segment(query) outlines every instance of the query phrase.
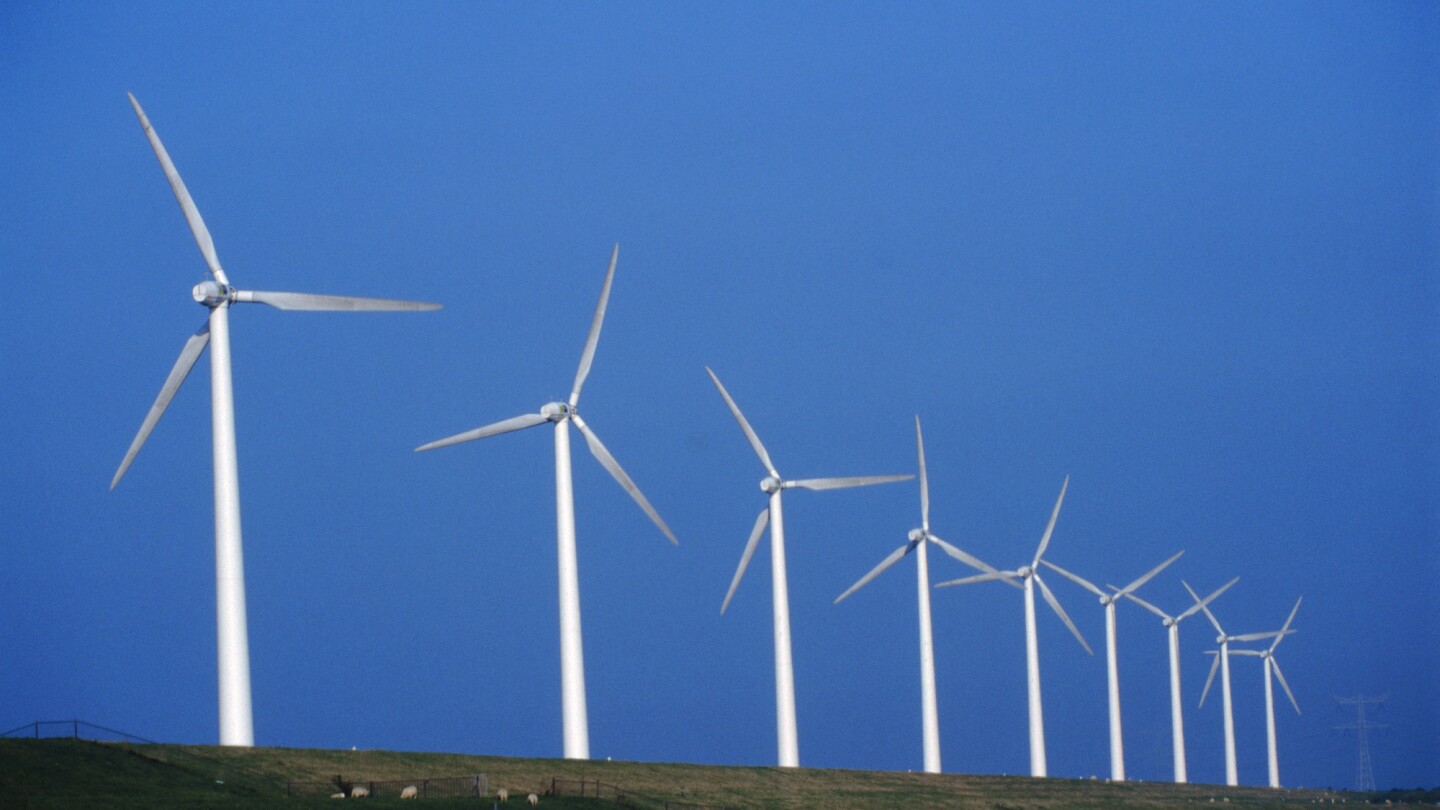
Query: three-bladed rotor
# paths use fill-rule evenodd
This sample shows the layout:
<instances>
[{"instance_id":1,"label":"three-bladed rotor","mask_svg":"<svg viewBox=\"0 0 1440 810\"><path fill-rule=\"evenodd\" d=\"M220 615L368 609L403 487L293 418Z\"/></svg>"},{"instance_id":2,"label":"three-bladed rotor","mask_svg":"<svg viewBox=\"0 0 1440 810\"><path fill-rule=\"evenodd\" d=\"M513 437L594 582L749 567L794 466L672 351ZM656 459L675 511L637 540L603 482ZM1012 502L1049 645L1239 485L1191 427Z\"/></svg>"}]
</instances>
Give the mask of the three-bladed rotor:
<instances>
[{"instance_id":1,"label":"three-bladed rotor","mask_svg":"<svg viewBox=\"0 0 1440 810\"><path fill-rule=\"evenodd\" d=\"M928 480L920 420L917 414L915 418L922 526L910 530L907 535L907 542L895 550L848 589L835 599L833 604L838 604L863 587L901 559L908 555L923 542L930 541L954 559L985 572L999 574L998 570L930 532ZM1006 582L1016 587L1022 587L1012 578L1005 578Z\"/></svg>"},{"instance_id":2,"label":"three-bladed rotor","mask_svg":"<svg viewBox=\"0 0 1440 810\"><path fill-rule=\"evenodd\" d=\"M817 491L855 487L909 480L913 475L846 477L788 480L781 476L760 439L717 376L710 368L706 366L706 370L768 474L760 483L760 490L775 498L782 490L796 488ZM725 612L748 566L760 539L771 519L769 503L758 515L748 539L740 562L721 608L721 614Z\"/></svg>"},{"instance_id":3,"label":"three-bladed rotor","mask_svg":"<svg viewBox=\"0 0 1440 810\"><path fill-rule=\"evenodd\" d=\"M1030 563L1013 570L989 570L980 574L939 583L934 587L939 588L999 580L1017 584L1015 580L1032 579L1047 603L1087 652L1093 655L1093 651L1039 573L1038 568L1049 545L1068 486L1069 479L1067 474L1035 554Z\"/></svg>"},{"instance_id":4,"label":"three-bladed rotor","mask_svg":"<svg viewBox=\"0 0 1440 810\"><path fill-rule=\"evenodd\" d=\"M677 538L626 472L579 414L578 403L583 385L591 370L611 290L618 259L618 243L613 249L600 296L568 400L551 402L542 406L537 413L524 414L422 445L415 450L421 452L529 428L548 422L560 424L567 421L579 430L592 454L673 544L678 544Z\"/></svg>"},{"instance_id":5,"label":"three-bladed rotor","mask_svg":"<svg viewBox=\"0 0 1440 810\"><path fill-rule=\"evenodd\" d=\"M210 278L194 286L191 293L194 300L212 310L236 303L259 303L283 310L328 311L422 311L440 309L440 304L420 302L300 293L239 290L231 286L218 258L213 240L194 202L154 128L132 93L129 98L205 261ZM119 483L176 393L210 342L210 327L208 321L188 339L157 397L125 455L110 484L112 490Z\"/></svg>"}]
</instances>

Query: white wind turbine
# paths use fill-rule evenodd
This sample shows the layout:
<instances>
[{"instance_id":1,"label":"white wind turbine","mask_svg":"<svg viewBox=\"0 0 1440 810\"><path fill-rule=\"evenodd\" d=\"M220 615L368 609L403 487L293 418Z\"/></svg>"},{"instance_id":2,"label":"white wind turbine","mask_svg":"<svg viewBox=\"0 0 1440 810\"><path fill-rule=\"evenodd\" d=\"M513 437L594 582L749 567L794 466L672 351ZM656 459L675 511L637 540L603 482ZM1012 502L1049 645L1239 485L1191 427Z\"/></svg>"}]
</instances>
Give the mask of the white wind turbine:
<instances>
[{"instance_id":1,"label":"white wind turbine","mask_svg":"<svg viewBox=\"0 0 1440 810\"><path fill-rule=\"evenodd\" d=\"M785 489L829 490L908 480L913 475L854 477L788 480L782 478L756 434L715 374L707 367L707 371L769 475L760 482L760 487L768 496L768 504L759 514L721 608L723 614L734 595L766 526L770 522L772 574L778 761L780 767L799 767L799 761L789 614L788 591L784 551L784 530L781 495Z\"/></svg>"},{"instance_id":2,"label":"white wind turbine","mask_svg":"<svg viewBox=\"0 0 1440 810\"><path fill-rule=\"evenodd\" d=\"M1110 586L1113 592L1107 593L1092 583L1048 561L1041 562L1058 573L1097 595L1105 611L1107 656L1107 675L1110 743L1111 777L1112 781L1125 781L1125 774L1118 678L1116 642L1116 623L1115 604L1120 598L1131 594L1183 554L1183 549L1122 589Z\"/></svg>"},{"instance_id":3,"label":"white wind turbine","mask_svg":"<svg viewBox=\"0 0 1440 810\"><path fill-rule=\"evenodd\" d=\"M1246 634L1233 636L1227 635L1214 615L1189 585L1182 580L1184 586L1218 632L1217 642L1220 647L1209 674L1199 705L1202 707L1215 676L1217 667L1222 671L1222 694L1224 717L1226 783L1229 787L1238 785L1238 774L1235 745L1229 662L1229 643L1234 642L1249 642L1279 636L1277 631Z\"/></svg>"},{"instance_id":4,"label":"white wind turbine","mask_svg":"<svg viewBox=\"0 0 1440 810\"><path fill-rule=\"evenodd\" d=\"M1261 657L1264 662L1265 692L1267 719L1267 743L1269 787L1280 788L1274 707L1272 676L1279 681L1296 712L1300 714L1298 704L1281 671L1278 662L1274 655L1275 649L1290 631L1290 626L1302 601L1298 599L1296 604L1283 627L1268 649L1262 651L1248 649L1234 650L1232 654Z\"/></svg>"},{"instance_id":5,"label":"white wind turbine","mask_svg":"<svg viewBox=\"0 0 1440 810\"><path fill-rule=\"evenodd\" d=\"M1035 619L1034 588L1037 583L1044 598L1087 652L1094 655L1090 647L1039 574L1038 567L1047 548L1068 486L1067 475L1035 555L1029 564L1012 571L993 571L940 583L936 587L944 587L996 580L1010 581L1022 579L1025 598L1025 615L1030 756L1031 773L1032 777L1046 777L1047 771L1037 641Z\"/></svg>"},{"instance_id":6,"label":"white wind turbine","mask_svg":"<svg viewBox=\"0 0 1440 810\"><path fill-rule=\"evenodd\" d=\"M1126 597L1160 617L1168 631L1170 670L1172 732L1172 751L1175 783L1184 783L1188 781L1183 725L1180 676L1178 623L1198 612L1239 580L1237 576L1201 601L1195 604L1177 616L1172 617L1152 604L1131 593L1127 593Z\"/></svg>"},{"instance_id":7,"label":"white wind turbine","mask_svg":"<svg viewBox=\"0 0 1440 810\"><path fill-rule=\"evenodd\" d=\"M930 600L930 585L928 573L927 542L935 544L952 557L980 570L991 571L995 569L930 532L928 481L920 421L916 415L917 448L922 516L921 527L910 530L907 542L888 556L835 600L836 605L863 587L885 570L913 551L917 552L917 589L919 612L922 707L922 724L924 771L930 773L941 773L941 762Z\"/></svg>"},{"instance_id":8,"label":"white wind turbine","mask_svg":"<svg viewBox=\"0 0 1440 810\"><path fill-rule=\"evenodd\" d=\"M209 309L208 321L188 340L113 477L110 488L116 487L204 350L211 346L212 423L216 549L219 725L220 745L253 746L253 729L246 612L228 318L229 306L238 303L260 303L284 310L435 310L438 304L300 293L249 291L232 287L219 261L211 235L161 141L132 93L129 99L203 255L211 278L193 287L192 298Z\"/></svg>"},{"instance_id":9,"label":"white wind turbine","mask_svg":"<svg viewBox=\"0 0 1440 810\"><path fill-rule=\"evenodd\" d=\"M519 430L550 422L555 424L556 502L563 739L564 758L589 759L588 721L585 690L571 463L569 425L573 423L583 436L591 453L642 509L671 542L678 545L676 538L654 508L579 414L577 407L582 386L591 368L610 293L618 255L618 244L614 247L597 306L568 401L546 403L538 412L518 416L423 445L415 450L420 452Z\"/></svg>"}]
</instances>

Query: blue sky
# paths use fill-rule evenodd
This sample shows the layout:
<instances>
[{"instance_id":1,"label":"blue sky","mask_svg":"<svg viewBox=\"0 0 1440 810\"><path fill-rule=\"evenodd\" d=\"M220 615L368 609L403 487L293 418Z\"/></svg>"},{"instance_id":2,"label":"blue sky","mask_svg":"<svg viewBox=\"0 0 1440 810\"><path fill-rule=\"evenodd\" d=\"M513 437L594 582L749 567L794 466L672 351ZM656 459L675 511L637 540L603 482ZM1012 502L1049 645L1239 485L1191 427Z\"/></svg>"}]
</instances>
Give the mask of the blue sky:
<instances>
[{"instance_id":1,"label":"blue sky","mask_svg":"<svg viewBox=\"0 0 1440 810\"><path fill-rule=\"evenodd\" d=\"M0 98L8 114L0 237L0 442L0 726L71 715L169 742L216 739L214 591L208 388L203 360L116 492L107 483L185 339L205 318L188 294L205 268L124 94L139 97L203 212L231 281L242 287L442 301L441 313L346 315L236 308L232 331L257 742L264 745L385 748L556 757L560 749L552 440L536 430L416 456L417 444L531 410L568 393L612 244L620 243L619 271L581 411L681 538L674 549L576 442L575 480L592 754L620 759L766 765L775 757L768 556L763 548L725 617L717 612L760 502L763 471L703 371L713 366L789 477L914 472L913 414L925 421L935 533L999 566L1028 561L1064 475L1072 482L1048 558L1091 579L1122 584L1183 547L1187 554L1140 593L1174 613L1186 604L1181 578L1203 591L1242 578L1214 607L1234 633L1278 628L1298 596L1306 599L1279 657L1305 714L1279 710L1281 776L1288 785L1351 786L1355 751L1332 695L1389 693L1371 749L1381 786L1440 785L1436 575L1440 573L1440 300L1439 9L1430 4L380 4L17 4L0 9ZM908 560L838 607L830 601L898 544L920 519L915 485L788 496L786 514L802 763L829 768L920 769L920 729L913 573ZM942 742L947 772L1027 771L1021 597L993 584L934 593ZM1047 611L1039 619L1051 775L1106 773L1105 672ZM1138 607L1120 606L1120 666L1130 776L1170 778L1164 628ZM1191 780L1224 781L1219 702L1196 709L1214 631L1192 618L1181 628ZM1262 679L1255 660L1238 660L1235 693L1241 783L1265 781ZM1103 647L1102 613L1091 596L1053 576L1053 586L1093 646ZM937 556L935 581L968 572Z\"/></svg>"}]
</instances>

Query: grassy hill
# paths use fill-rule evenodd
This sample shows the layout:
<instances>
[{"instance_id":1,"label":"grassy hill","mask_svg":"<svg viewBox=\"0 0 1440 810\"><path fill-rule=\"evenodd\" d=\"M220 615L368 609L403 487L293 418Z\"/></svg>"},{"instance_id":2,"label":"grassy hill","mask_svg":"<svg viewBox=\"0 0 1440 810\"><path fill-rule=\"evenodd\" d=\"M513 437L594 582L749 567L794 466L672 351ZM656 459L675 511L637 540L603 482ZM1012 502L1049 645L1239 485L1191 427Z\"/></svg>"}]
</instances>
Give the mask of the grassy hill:
<instances>
[{"instance_id":1,"label":"grassy hill","mask_svg":"<svg viewBox=\"0 0 1440 810\"><path fill-rule=\"evenodd\" d=\"M267 748L242 749L196 746L101 743L69 739L0 739L0 807L38 808L211 808L308 807L331 802L328 798L287 797L287 782L330 782L336 775L353 782L396 780L407 783L429 778L485 774L490 796L501 787L510 790L510 807L520 810L528 793L540 793L545 808L684 808L698 806L771 809L901 807L923 809L1046 810L1050 808L1153 808L1242 803L1246 808L1289 807L1363 799L1347 793L1151 783L1110 784L1078 780L886 772L527 759L471 755ZM552 780L596 780L624 791L623 799L606 789L602 799L549 796ZM491 797L481 802L472 799L426 799L446 805L491 806ZM398 804L398 799L371 799L378 806Z\"/></svg>"}]
</instances>

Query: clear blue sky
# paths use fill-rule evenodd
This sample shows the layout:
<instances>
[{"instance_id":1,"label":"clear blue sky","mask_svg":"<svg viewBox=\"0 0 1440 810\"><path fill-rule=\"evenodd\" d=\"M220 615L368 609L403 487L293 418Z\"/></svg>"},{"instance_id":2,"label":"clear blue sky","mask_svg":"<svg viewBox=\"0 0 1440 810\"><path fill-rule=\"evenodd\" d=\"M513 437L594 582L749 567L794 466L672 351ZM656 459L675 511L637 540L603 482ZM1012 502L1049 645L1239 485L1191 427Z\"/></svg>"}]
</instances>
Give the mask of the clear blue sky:
<instances>
[{"instance_id":1,"label":"clear blue sky","mask_svg":"<svg viewBox=\"0 0 1440 810\"><path fill-rule=\"evenodd\" d=\"M1390 693L1372 749L1382 786L1440 785L1439 568L1440 7L1430 3L500 4L138 4L10 2L0 7L0 214L0 451L0 726L71 715L171 742L216 739L214 590L208 387L203 361L116 492L106 485L183 342L205 317L188 295L205 268L124 94L139 97L194 195L232 280L241 287L437 300L445 310L423 315L306 314L237 307L232 322L257 742L264 745L387 748L555 757L560 750L552 443L538 430L416 456L415 445L533 409L568 392L613 242L622 246L613 299L581 410L681 538L672 548L576 442L575 476L592 752L621 759L767 765L775 755L768 557L763 547L727 616L717 612L761 499L762 470L702 369L714 367L790 477L914 472L913 414L925 420L935 532L998 566L1029 560L1063 476L1073 477L1049 558L1095 581L1126 582L1181 547L1187 554L1141 593L1173 612L1185 607L1181 577L1203 590L1243 577L1215 610L1235 633L1277 628L1298 596L1306 599L1280 658L1305 714L1280 706L1281 773L1287 785L1352 785L1355 748L1331 695ZM913 570L908 561L837 608L830 601L899 543L920 518L914 483L786 498L802 763L813 766L907 770L921 765ZM944 767L953 772L1026 772L1021 598L996 584L934 593ZM1040 641L1052 775L1106 773L1105 670L1043 612ZM1149 613L1121 605L1120 655L1130 775L1170 777L1164 632ZM1192 618L1181 629L1192 780L1223 781L1219 702L1196 709L1214 631ZM1238 660L1235 672L1241 782L1265 780L1262 680L1255 660ZM1092 596L1050 578L1091 644L1103 648L1102 613ZM968 573L935 557L935 580Z\"/></svg>"}]
</instances>

